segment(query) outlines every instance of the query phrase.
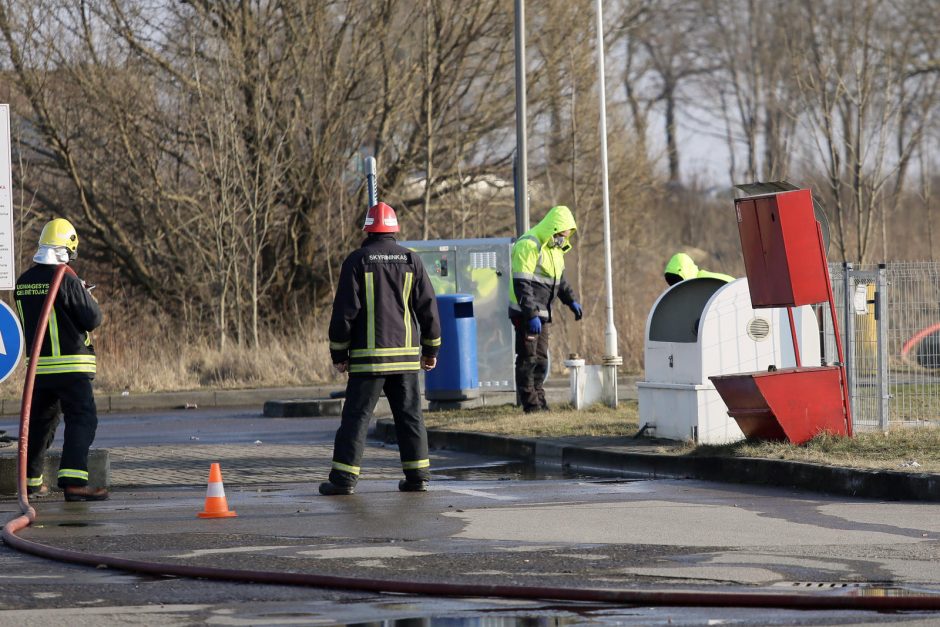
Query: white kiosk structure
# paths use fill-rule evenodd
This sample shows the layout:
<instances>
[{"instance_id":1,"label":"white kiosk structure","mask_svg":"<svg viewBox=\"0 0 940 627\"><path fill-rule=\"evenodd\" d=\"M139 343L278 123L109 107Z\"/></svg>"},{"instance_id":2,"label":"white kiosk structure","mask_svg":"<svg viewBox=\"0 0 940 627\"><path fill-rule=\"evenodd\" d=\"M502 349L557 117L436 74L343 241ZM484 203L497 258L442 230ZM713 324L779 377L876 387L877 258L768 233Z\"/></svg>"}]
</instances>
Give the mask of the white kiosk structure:
<instances>
[{"instance_id":1,"label":"white kiosk structure","mask_svg":"<svg viewBox=\"0 0 940 627\"><path fill-rule=\"evenodd\" d=\"M639 417L645 432L656 437L708 444L722 444L744 439L743 435L708 376L796 366L787 309L753 309L746 278L727 283L713 278L698 278L683 281L672 286L657 299L648 316L644 357L645 380L638 383ZM820 364L820 338L816 315L810 306L793 309L803 364Z\"/></svg>"}]
</instances>

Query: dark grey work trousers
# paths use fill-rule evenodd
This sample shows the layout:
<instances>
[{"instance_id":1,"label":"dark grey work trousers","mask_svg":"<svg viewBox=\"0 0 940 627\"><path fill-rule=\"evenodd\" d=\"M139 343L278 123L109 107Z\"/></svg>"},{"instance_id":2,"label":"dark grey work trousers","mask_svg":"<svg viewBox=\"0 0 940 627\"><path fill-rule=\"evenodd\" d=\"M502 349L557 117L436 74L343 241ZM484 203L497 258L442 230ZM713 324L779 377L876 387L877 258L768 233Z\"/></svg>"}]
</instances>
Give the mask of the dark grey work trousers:
<instances>
[{"instance_id":1,"label":"dark grey work trousers","mask_svg":"<svg viewBox=\"0 0 940 627\"><path fill-rule=\"evenodd\" d=\"M353 468L359 468L370 422L381 392L384 391L392 411L403 470L406 479L413 482L430 480L430 472L426 463L423 468L408 467L428 460L427 434L422 415L418 372L380 376L349 376L341 423L335 437L333 459L334 465L329 476L330 482L338 486L354 486L358 479L358 473L336 468L336 463Z\"/></svg>"},{"instance_id":2,"label":"dark grey work trousers","mask_svg":"<svg viewBox=\"0 0 940 627\"><path fill-rule=\"evenodd\" d=\"M516 357L515 368L516 384L518 401L526 412L539 411L548 409L543 384L547 376L550 327L549 323L543 321L540 334L529 334L528 329L528 323L520 318L512 318L515 331L515 347Z\"/></svg>"}]
</instances>

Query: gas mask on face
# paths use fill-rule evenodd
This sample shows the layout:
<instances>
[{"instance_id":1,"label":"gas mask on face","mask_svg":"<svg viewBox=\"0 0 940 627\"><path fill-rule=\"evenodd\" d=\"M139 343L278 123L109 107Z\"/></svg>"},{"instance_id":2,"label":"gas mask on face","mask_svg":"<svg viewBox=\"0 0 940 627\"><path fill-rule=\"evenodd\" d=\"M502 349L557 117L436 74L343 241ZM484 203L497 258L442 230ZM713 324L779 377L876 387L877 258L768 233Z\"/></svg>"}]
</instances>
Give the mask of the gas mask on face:
<instances>
[{"instance_id":1,"label":"gas mask on face","mask_svg":"<svg viewBox=\"0 0 940 627\"><path fill-rule=\"evenodd\" d=\"M555 234L552 239L554 246L560 248L564 246L565 242L565 236Z\"/></svg>"}]
</instances>

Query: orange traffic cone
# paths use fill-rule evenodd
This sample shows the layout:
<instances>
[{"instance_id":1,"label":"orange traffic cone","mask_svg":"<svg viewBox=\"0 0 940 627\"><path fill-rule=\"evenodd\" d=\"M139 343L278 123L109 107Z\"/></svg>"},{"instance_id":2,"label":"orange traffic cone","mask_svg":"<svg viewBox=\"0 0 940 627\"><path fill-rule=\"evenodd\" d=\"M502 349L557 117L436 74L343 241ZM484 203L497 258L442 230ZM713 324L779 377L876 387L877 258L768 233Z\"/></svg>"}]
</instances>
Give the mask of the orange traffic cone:
<instances>
[{"instance_id":1,"label":"orange traffic cone","mask_svg":"<svg viewBox=\"0 0 940 627\"><path fill-rule=\"evenodd\" d=\"M215 518L234 517L237 515L235 511L228 509L227 501L225 495L219 463L212 463L209 474L208 485L205 502L204 511L198 513L198 517L203 518Z\"/></svg>"}]
</instances>

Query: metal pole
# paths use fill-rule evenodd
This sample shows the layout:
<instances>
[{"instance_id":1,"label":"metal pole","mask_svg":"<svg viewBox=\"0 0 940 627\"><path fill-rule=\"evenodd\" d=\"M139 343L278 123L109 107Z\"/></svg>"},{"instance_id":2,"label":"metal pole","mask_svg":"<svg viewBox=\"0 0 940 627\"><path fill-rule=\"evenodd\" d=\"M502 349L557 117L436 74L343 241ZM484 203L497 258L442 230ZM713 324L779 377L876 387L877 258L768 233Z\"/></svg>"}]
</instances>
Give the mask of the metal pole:
<instances>
[{"instance_id":1,"label":"metal pole","mask_svg":"<svg viewBox=\"0 0 940 627\"><path fill-rule=\"evenodd\" d=\"M527 180L526 94L525 35L525 19L524 0L515 0L515 70L516 104L516 168L514 185L515 193L516 230L519 237L529 229L529 217Z\"/></svg>"},{"instance_id":2,"label":"metal pole","mask_svg":"<svg viewBox=\"0 0 940 627\"><path fill-rule=\"evenodd\" d=\"M608 173L605 81L603 16L602 11L602 0L595 0L596 13L598 85L600 120L599 124L601 156L604 218L604 237L606 308L605 353L603 357L604 372L605 401L608 406L616 408L618 404L617 373L618 366L622 364L622 358L618 355L617 334L614 321L610 221L610 213Z\"/></svg>"},{"instance_id":3,"label":"metal pole","mask_svg":"<svg viewBox=\"0 0 940 627\"><path fill-rule=\"evenodd\" d=\"M883 263L878 266L876 282L875 303L875 317L877 328L878 386L880 401L879 410L879 419L880 429L884 432L888 432L889 422L889 411L890 395L888 383L888 357L887 353L888 341L888 329L889 321L888 317L887 296L886 265Z\"/></svg>"},{"instance_id":4,"label":"metal pole","mask_svg":"<svg viewBox=\"0 0 940 627\"><path fill-rule=\"evenodd\" d=\"M853 273L853 263L843 262L844 274L844 294L843 329L845 336L844 353L839 349L839 357L842 361L845 374L847 399L850 408L853 407L856 394L855 383L856 376L855 361L855 323ZM833 316L836 345L838 350L840 346L839 330L835 325L835 319ZM850 425L849 435L853 425Z\"/></svg>"},{"instance_id":5,"label":"metal pole","mask_svg":"<svg viewBox=\"0 0 940 627\"><path fill-rule=\"evenodd\" d=\"M797 368L802 367L799 346L796 329L793 312L793 308L788 306L787 311L790 331L795 360L795 364Z\"/></svg>"},{"instance_id":6,"label":"metal pole","mask_svg":"<svg viewBox=\"0 0 940 627\"><path fill-rule=\"evenodd\" d=\"M16 281L14 245L15 235L13 202L12 161L12 142L10 130L11 116L10 106L6 104L0 104L0 290L14 290Z\"/></svg>"},{"instance_id":7,"label":"metal pole","mask_svg":"<svg viewBox=\"0 0 940 627\"><path fill-rule=\"evenodd\" d=\"M374 157L367 157L365 160L365 171L367 182L368 204L369 208L373 207L378 202L377 195L376 166L376 161Z\"/></svg>"}]
</instances>

